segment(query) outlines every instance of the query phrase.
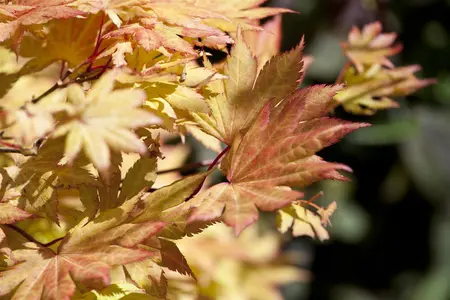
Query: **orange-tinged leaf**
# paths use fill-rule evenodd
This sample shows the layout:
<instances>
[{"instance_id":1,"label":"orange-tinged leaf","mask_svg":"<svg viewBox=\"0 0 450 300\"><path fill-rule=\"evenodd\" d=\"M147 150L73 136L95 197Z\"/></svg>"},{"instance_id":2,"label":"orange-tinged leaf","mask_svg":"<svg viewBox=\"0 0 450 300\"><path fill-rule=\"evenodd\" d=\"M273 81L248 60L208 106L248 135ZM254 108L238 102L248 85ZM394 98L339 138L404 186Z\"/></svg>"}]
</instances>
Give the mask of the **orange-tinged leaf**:
<instances>
[{"instance_id":1,"label":"orange-tinged leaf","mask_svg":"<svg viewBox=\"0 0 450 300\"><path fill-rule=\"evenodd\" d=\"M17 50L23 35L28 26L38 24L42 24L54 19L58 19L71 18L84 15L82 11L68 6L68 4L74 0L59 0L37 1L26 0L18 2L22 5L5 5L0 4L0 16L5 15L10 19L0 24L0 43L10 38L14 35L16 35L13 44L13 48Z\"/></svg>"},{"instance_id":2,"label":"orange-tinged leaf","mask_svg":"<svg viewBox=\"0 0 450 300\"><path fill-rule=\"evenodd\" d=\"M171 209L178 207L181 204L191 195L211 172L210 171L191 176L185 178L151 193L143 199L145 209L133 222L145 222L151 220L159 220L170 221L171 213ZM164 219L164 217L168 217L168 219Z\"/></svg>"},{"instance_id":3,"label":"orange-tinged leaf","mask_svg":"<svg viewBox=\"0 0 450 300\"><path fill-rule=\"evenodd\" d=\"M272 186L267 188L236 183L236 184L221 183L214 186L201 193L191 200L191 205L195 208L190 217L190 221L205 221L217 219L221 216L226 224L233 227L237 235L248 226L253 223L258 219L258 208L265 210L273 210L286 205L303 195L299 192L276 188Z\"/></svg>"},{"instance_id":4,"label":"orange-tinged leaf","mask_svg":"<svg viewBox=\"0 0 450 300\"><path fill-rule=\"evenodd\" d=\"M110 284L110 271L113 266L125 264L151 257L153 252L142 249L133 249L120 246L118 241L121 237L120 233L125 233L127 229L120 226L114 229L110 221L101 218L97 222L104 221L98 226L85 226L94 230L89 231L81 226L77 226L71 234L66 236L55 252L47 248L31 243L24 243L22 247L13 251L14 258L20 263L0 273L0 295L4 295L14 291L11 299L38 299L42 297L46 299L70 299L76 288L76 283L82 284L89 288L100 289ZM98 232L94 229L104 228L106 236L99 237ZM102 224L107 223L108 227Z\"/></svg>"},{"instance_id":5,"label":"orange-tinged leaf","mask_svg":"<svg viewBox=\"0 0 450 300\"><path fill-rule=\"evenodd\" d=\"M343 77L347 85L346 88L336 95L335 100L342 105L345 110L354 114L373 115L379 110L398 107L398 103L391 98L396 97L406 96L415 92L420 89L436 82L434 79L419 79L413 74L421 69L419 65L414 65L390 69L381 68L375 65L363 73L357 73L355 69L350 67Z\"/></svg>"},{"instance_id":6,"label":"orange-tinged leaf","mask_svg":"<svg viewBox=\"0 0 450 300\"><path fill-rule=\"evenodd\" d=\"M31 216L31 214L19 208L8 203L0 203L0 224L11 224L25 219Z\"/></svg>"},{"instance_id":7,"label":"orange-tinged leaf","mask_svg":"<svg viewBox=\"0 0 450 300\"><path fill-rule=\"evenodd\" d=\"M184 233L183 228L179 228L179 224L174 224L173 211L189 197L210 172L188 177L169 186L160 189L144 197L137 196L126 201L120 207L103 212L92 221L86 224L82 222L71 232L69 239L62 244L79 252L95 252L96 247L100 245L115 245L128 249L134 249L143 242L152 253L158 253L161 257L160 265L190 273L190 269L183 261L175 262L178 258L182 257L175 245L169 241L157 240L147 240L157 234L161 236L177 237L170 233L174 232L171 226L177 227L182 233L176 233L181 237ZM132 264L125 267L137 284L148 291L153 291L153 282L163 283L161 268L149 260L135 259ZM188 209L183 209L182 218L186 219L189 211ZM138 274L144 269L151 278Z\"/></svg>"},{"instance_id":8,"label":"orange-tinged leaf","mask_svg":"<svg viewBox=\"0 0 450 300\"><path fill-rule=\"evenodd\" d=\"M244 36L246 41L258 59L258 65L260 70L265 64L268 60L274 56L279 53L281 47L282 29L282 20L280 15L276 15L273 19L266 22L263 26L264 31L248 31L244 32Z\"/></svg>"},{"instance_id":9,"label":"orange-tinged leaf","mask_svg":"<svg viewBox=\"0 0 450 300\"><path fill-rule=\"evenodd\" d=\"M233 231L222 223L218 223L208 227L200 234L177 241L181 251L185 255L188 262L192 267L197 279L197 285L188 289L188 285L192 285L193 281L175 275L171 272L167 273L169 281L169 295L181 293L191 296L187 299L198 299L212 295L218 299L283 299L276 286L305 279L304 273L283 263L279 258L279 241L277 235L258 230L258 226L252 226L243 232L238 238L233 235ZM180 295L172 297L177 300ZM181 288L178 292L176 288Z\"/></svg>"},{"instance_id":10,"label":"orange-tinged leaf","mask_svg":"<svg viewBox=\"0 0 450 300\"><path fill-rule=\"evenodd\" d=\"M190 220L210 220L222 216L225 222L234 228L237 234L258 218L258 209L270 211L286 206L302 194L282 187L287 186L303 187L321 179L345 179L337 170L351 171L346 165L326 162L314 154L324 148L336 142L346 134L368 124L351 123L322 116L328 112L332 98L341 86L314 86L309 88L298 90L280 103L268 103L246 133L235 139L227 156L223 159L221 167L230 183L223 183L212 187L194 198L192 202L195 208Z\"/></svg>"},{"instance_id":11,"label":"orange-tinged leaf","mask_svg":"<svg viewBox=\"0 0 450 300\"><path fill-rule=\"evenodd\" d=\"M127 14L126 10L128 5L139 5L144 3L144 1L137 0L127 1L115 0L101 1L103 0L71 0L70 6L91 14L96 14L100 12L104 12L114 24L118 27L120 27L122 22L120 16L123 16Z\"/></svg>"},{"instance_id":12,"label":"orange-tinged leaf","mask_svg":"<svg viewBox=\"0 0 450 300\"><path fill-rule=\"evenodd\" d=\"M19 249L13 251L14 256L20 263L0 274L0 291L1 295L9 293L19 284L24 281L14 293L13 299L39 299L42 292L46 299L69 299L75 291L75 283L80 283L89 288L101 289L110 283L110 273L113 266L137 262L151 257L160 252L164 256L162 264L180 269L183 265L174 265L173 258L180 255L174 245L163 241L160 246L156 248L150 243L146 242L157 234L166 226L167 222L160 222L164 217L164 210L169 209L181 202L193 192L208 173L198 175L190 177L171 186L163 188L143 199L135 197L127 201L120 207L102 212L94 220L87 222L88 218L78 224L63 240L55 253L49 249L30 243L26 243ZM150 248L138 247L142 243L146 243Z\"/></svg>"},{"instance_id":13,"label":"orange-tinged leaf","mask_svg":"<svg viewBox=\"0 0 450 300\"><path fill-rule=\"evenodd\" d=\"M262 7L261 7L257 7L259 8L248 9L250 10L243 10L229 13L226 15L232 18L243 18L252 20L257 19L261 19L275 15L278 15L284 13L292 13L293 11L289 9L285 8Z\"/></svg>"},{"instance_id":14,"label":"orange-tinged leaf","mask_svg":"<svg viewBox=\"0 0 450 300\"><path fill-rule=\"evenodd\" d=\"M151 28L147 28L139 24L134 24L126 25L114 31L108 33L103 37L106 39L123 37L124 36L132 36L137 44L147 51L156 50L163 47L173 52L179 52L191 55L196 55L192 45L180 37L181 32L163 24L157 24L151 25Z\"/></svg>"},{"instance_id":15,"label":"orange-tinged leaf","mask_svg":"<svg viewBox=\"0 0 450 300\"><path fill-rule=\"evenodd\" d=\"M257 77L258 63L243 39L242 35L238 33L237 40L225 67L225 74L228 78L224 82L213 82L210 86L214 94L211 98L207 99L211 108L212 118L202 114L193 115L194 120L207 132L229 145L233 142L237 134L248 129L263 107L270 101L275 104L295 90L301 77L302 63L302 44L289 52L275 57L265 64Z\"/></svg>"},{"instance_id":16,"label":"orange-tinged leaf","mask_svg":"<svg viewBox=\"0 0 450 300\"><path fill-rule=\"evenodd\" d=\"M168 240L160 239L161 249L161 257L162 259L161 264L171 270L176 271L182 274L190 275L195 278L195 276L189 266L185 258L178 248L175 243Z\"/></svg>"},{"instance_id":17,"label":"orange-tinged leaf","mask_svg":"<svg viewBox=\"0 0 450 300\"><path fill-rule=\"evenodd\" d=\"M379 64L388 67L393 67L392 62L387 57L397 54L402 50L402 45L394 43L397 36L395 33L382 33L382 26L380 22L376 22L367 25L361 30L354 26L348 37L348 42L342 44L345 53L348 57L355 65L359 73L364 71L365 67L375 64Z\"/></svg>"},{"instance_id":18,"label":"orange-tinged leaf","mask_svg":"<svg viewBox=\"0 0 450 300\"><path fill-rule=\"evenodd\" d=\"M21 74L27 74L41 70L53 63L57 61L62 61L67 62L69 68L72 68L84 62L94 51L96 39L101 20L101 17L97 15L91 15L84 18L75 18L55 20L50 21L46 26L45 34L38 37L29 35L25 36L22 42L21 47L20 55L27 58L32 58L21 68Z\"/></svg>"}]
</instances>

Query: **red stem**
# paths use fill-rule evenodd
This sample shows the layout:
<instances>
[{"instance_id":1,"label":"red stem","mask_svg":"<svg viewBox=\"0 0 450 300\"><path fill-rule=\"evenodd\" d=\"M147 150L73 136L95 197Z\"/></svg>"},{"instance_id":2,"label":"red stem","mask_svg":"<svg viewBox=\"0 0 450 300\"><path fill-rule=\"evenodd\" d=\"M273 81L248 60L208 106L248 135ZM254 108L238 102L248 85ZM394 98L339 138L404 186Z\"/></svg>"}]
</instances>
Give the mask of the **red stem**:
<instances>
[{"instance_id":1,"label":"red stem","mask_svg":"<svg viewBox=\"0 0 450 300\"><path fill-rule=\"evenodd\" d=\"M218 163L221 159L229 150L229 146L227 146L214 160L210 165L207 170L208 171L212 170ZM201 189L206 179L205 177L196 189L185 201L186 202L188 201L196 195Z\"/></svg>"},{"instance_id":2,"label":"red stem","mask_svg":"<svg viewBox=\"0 0 450 300\"><path fill-rule=\"evenodd\" d=\"M0 140L0 143L5 146L13 149L21 149L21 146L17 145L7 142L6 142L2 140Z\"/></svg>"},{"instance_id":3,"label":"red stem","mask_svg":"<svg viewBox=\"0 0 450 300\"><path fill-rule=\"evenodd\" d=\"M105 16L103 12L101 16L100 26L96 42L95 48L91 56L90 57L90 64L87 69L87 71L90 71L92 67L94 58L97 56L98 56L98 52L100 45L102 41L102 34Z\"/></svg>"},{"instance_id":4,"label":"red stem","mask_svg":"<svg viewBox=\"0 0 450 300\"><path fill-rule=\"evenodd\" d=\"M207 170L209 171L210 170L215 167L215 166L221 159L229 150L229 146L227 146L214 160L208 168Z\"/></svg>"}]
</instances>

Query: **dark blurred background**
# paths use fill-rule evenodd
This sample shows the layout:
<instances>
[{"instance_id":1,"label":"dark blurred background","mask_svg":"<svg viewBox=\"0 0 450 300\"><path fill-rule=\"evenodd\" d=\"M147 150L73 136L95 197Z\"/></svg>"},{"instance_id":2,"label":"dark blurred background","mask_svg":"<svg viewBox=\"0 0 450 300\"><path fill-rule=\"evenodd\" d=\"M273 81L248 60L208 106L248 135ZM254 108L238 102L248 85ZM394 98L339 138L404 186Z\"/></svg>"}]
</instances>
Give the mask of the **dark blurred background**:
<instances>
[{"instance_id":1,"label":"dark blurred background","mask_svg":"<svg viewBox=\"0 0 450 300\"><path fill-rule=\"evenodd\" d=\"M353 25L360 26L379 19L387 32L396 31L405 50L393 60L396 65L419 64L424 68L418 77L435 77L440 82L400 101L401 108L377 113L374 117L355 117L339 109L336 113L340 118L370 122L374 126L353 133L340 143L320 153L326 160L347 163L354 171L351 182L323 182L306 191L311 195L322 189L326 195L319 200L325 205L332 201L337 201L338 209L332 219L331 240L323 244L304 238L295 240L286 247L303 251L302 266L311 269L314 277L310 284L289 286L286 290L286 299L375 300L445 300L450 298L450 0L272 0L267 5L291 8L301 13L283 16L283 50L291 49L305 35L307 46L305 52L316 59L308 71L305 84L322 83L334 83L345 61L339 46Z\"/></svg>"}]
</instances>

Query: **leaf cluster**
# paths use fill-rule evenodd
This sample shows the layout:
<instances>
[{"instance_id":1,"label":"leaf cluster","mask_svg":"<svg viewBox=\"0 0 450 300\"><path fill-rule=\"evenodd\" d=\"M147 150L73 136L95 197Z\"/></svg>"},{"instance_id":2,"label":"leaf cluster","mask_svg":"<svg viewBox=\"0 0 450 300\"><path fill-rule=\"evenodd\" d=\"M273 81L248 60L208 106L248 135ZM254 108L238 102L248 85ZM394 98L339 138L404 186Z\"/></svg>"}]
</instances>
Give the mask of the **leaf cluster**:
<instances>
[{"instance_id":1,"label":"leaf cluster","mask_svg":"<svg viewBox=\"0 0 450 300\"><path fill-rule=\"evenodd\" d=\"M350 112L367 114L393 105L389 97L408 94L432 82L418 79L413 75L417 67L394 68L387 58L401 49L391 45L395 36L382 34L379 25L373 24L360 31L354 28L344 49L352 64L344 68L342 80L347 84L319 85L300 88L310 59L303 57L304 41L289 52L278 54L281 30L280 13L291 12L286 9L261 7L262 0L126 0L14 0L0 2L0 147L1 151L0 188L0 296L15 299L281 299L277 286L294 281L307 280L307 274L291 265L288 257L279 254L281 235L290 236L306 235L323 240L330 238L326 228L336 208L335 201L324 208L315 203L315 199L305 200L300 189L323 179L345 180L350 168L342 164L323 160L316 152L335 143L347 134L369 124L349 122L332 117L331 112L340 103ZM179 166L188 151L186 145L168 145L166 136L179 136L183 141L188 134L218 154L211 161ZM276 219L272 232L259 233L256 223L260 211L272 212ZM210 48L226 52L226 60L215 64L210 62ZM211 184L209 174L221 172L226 182ZM208 169L183 177L180 171L193 171L203 167ZM274 19L262 25L258 20L275 15Z\"/></svg>"}]
</instances>

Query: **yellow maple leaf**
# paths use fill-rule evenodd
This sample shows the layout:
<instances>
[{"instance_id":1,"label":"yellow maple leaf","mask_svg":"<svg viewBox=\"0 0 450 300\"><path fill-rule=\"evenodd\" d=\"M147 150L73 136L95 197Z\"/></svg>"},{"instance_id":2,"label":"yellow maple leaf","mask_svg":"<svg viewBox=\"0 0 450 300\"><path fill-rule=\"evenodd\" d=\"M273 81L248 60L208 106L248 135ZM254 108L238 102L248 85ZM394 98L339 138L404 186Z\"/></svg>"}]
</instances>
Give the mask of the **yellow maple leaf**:
<instances>
[{"instance_id":1,"label":"yellow maple leaf","mask_svg":"<svg viewBox=\"0 0 450 300\"><path fill-rule=\"evenodd\" d=\"M267 62L259 73L257 61L244 41L242 36L240 32L226 64L224 74L228 78L223 81L216 81L208 85L212 95L207 100L211 110L211 115L201 114L192 114L194 121L208 133L229 145L238 133L248 128L261 110L271 99L275 104L297 88L303 64L302 59L302 44L289 52L275 57Z\"/></svg>"},{"instance_id":2,"label":"yellow maple leaf","mask_svg":"<svg viewBox=\"0 0 450 300\"><path fill-rule=\"evenodd\" d=\"M284 233L292 229L292 235L296 237L299 236L309 236L313 238L317 238L321 241L329 239L329 234L325 227L329 222L329 218L334 211L330 209L326 210L322 208L318 210L317 214L314 213L300 204L293 203L277 212L277 226L280 232ZM329 206L332 208L335 206Z\"/></svg>"},{"instance_id":3,"label":"yellow maple leaf","mask_svg":"<svg viewBox=\"0 0 450 300\"><path fill-rule=\"evenodd\" d=\"M396 97L406 96L415 92L420 89L436 82L434 79L419 79L413 74L421 69L419 65L414 65L390 69L382 68L378 65L374 65L370 68L362 73L358 73L355 68L350 67L344 75L344 80L347 86L339 93L334 98L345 110L354 114L373 115L378 110L399 107L398 103L391 98Z\"/></svg>"},{"instance_id":4,"label":"yellow maple leaf","mask_svg":"<svg viewBox=\"0 0 450 300\"><path fill-rule=\"evenodd\" d=\"M133 152L144 154L148 149L132 130L145 125L159 123L159 119L152 114L140 108L145 101L145 94L142 90L130 89L113 90L116 72L108 72L98 80L86 94L80 85L70 85L68 93L69 100L73 103L73 109L67 118L63 118L54 132L52 137L66 136L65 154L69 162L73 160L82 148L88 157L93 162L96 168L102 172L106 171L110 164L110 148L116 151Z\"/></svg>"},{"instance_id":5,"label":"yellow maple leaf","mask_svg":"<svg viewBox=\"0 0 450 300\"><path fill-rule=\"evenodd\" d=\"M303 187L321 179L345 179L337 170L351 170L343 165L324 161L314 153L337 141L346 134L368 124L351 123L326 117L326 114L332 106L332 98L343 87L318 85L294 91L298 82L301 78L301 45L287 54L277 55L265 65L257 78L257 63L242 38L238 39L225 68L225 74L230 78L224 82L214 82L209 85L221 92L210 101L212 118L206 115L194 114L194 118L206 132L217 137L228 145L230 150L221 162L221 167L229 182L218 184L199 194L191 202L194 210L190 220L213 220L222 216L225 223L233 227L237 234L258 219L258 209L272 211L287 205L302 194L284 187Z\"/></svg>"},{"instance_id":6,"label":"yellow maple leaf","mask_svg":"<svg viewBox=\"0 0 450 300\"><path fill-rule=\"evenodd\" d=\"M342 44L345 53L354 64L359 72L363 72L365 67L377 64L392 68L393 64L387 57L397 54L402 50L403 46L399 44L393 45L398 34L392 33L382 33L382 26L380 22L375 22L365 26L362 30L356 27L351 30L348 37L348 42Z\"/></svg>"},{"instance_id":7,"label":"yellow maple leaf","mask_svg":"<svg viewBox=\"0 0 450 300\"><path fill-rule=\"evenodd\" d=\"M303 280L308 276L302 271L279 262L278 258L279 244L278 237L274 234L260 234L257 226L252 226L245 230L238 239L230 228L221 223L217 223L208 227L202 232L192 237L187 237L176 242L181 251L185 255L188 262L193 268L197 281L190 281L186 278L169 272L167 275L169 280L169 295L176 295L182 289L183 294L188 291L187 296L192 295L192 299L197 299L203 297L213 297L217 299L237 299L254 300L259 299L263 300L282 299L277 287L282 284Z\"/></svg>"}]
</instances>

